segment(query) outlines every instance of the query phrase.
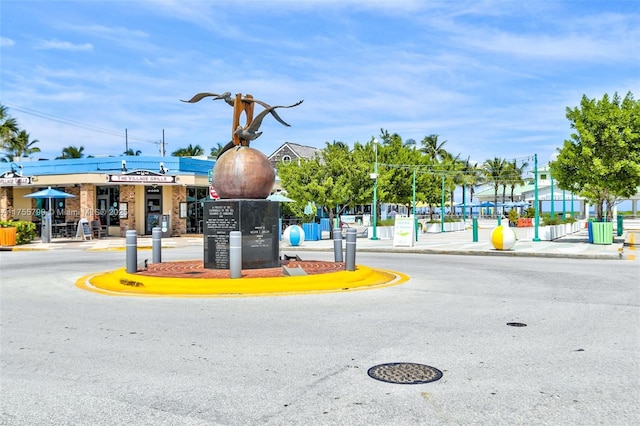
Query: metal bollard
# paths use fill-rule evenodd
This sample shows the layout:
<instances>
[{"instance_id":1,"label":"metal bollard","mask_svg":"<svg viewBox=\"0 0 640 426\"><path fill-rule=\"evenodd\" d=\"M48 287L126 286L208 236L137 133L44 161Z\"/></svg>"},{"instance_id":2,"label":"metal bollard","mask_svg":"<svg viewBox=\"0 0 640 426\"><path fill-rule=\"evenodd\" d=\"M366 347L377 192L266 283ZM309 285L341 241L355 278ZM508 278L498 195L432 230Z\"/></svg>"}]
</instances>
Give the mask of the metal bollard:
<instances>
[{"instance_id":1,"label":"metal bollard","mask_svg":"<svg viewBox=\"0 0 640 426\"><path fill-rule=\"evenodd\" d=\"M355 271L356 244L356 229L352 228L348 228L346 236L346 254L345 269L348 271Z\"/></svg>"},{"instance_id":2,"label":"metal bollard","mask_svg":"<svg viewBox=\"0 0 640 426\"><path fill-rule=\"evenodd\" d=\"M478 219L473 217L472 222L473 238L473 242L478 242Z\"/></svg>"},{"instance_id":3,"label":"metal bollard","mask_svg":"<svg viewBox=\"0 0 640 426\"><path fill-rule=\"evenodd\" d=\"M342 236L341 229L336 227L333 231L334 254L334 262L343 262L343 257Z\"/></svg>"},{"instance_id":4,"label":"metal bollard","mask_svg":"<svg viewBox=\"0 0 640 426\"><path fill-rule=\"evenodd\" d=\"M242 233L239 231L230 231L230 241L229 245L230 251L229 255L230 277L233 278L241 278L242 274Z\"/></svg>"},{"instance_id":5,"label":"metal bollard","mask_svg":"<svg viewBox=\"0 0 640 426\"><path fill-rule=\"evenodd\" d=\"M161 251L162 229L159 227L153 227L152 230L152 261L155 265L155 263L161 263Z\"/></svg>"},{"instance_id":6,"label":"metal bollard","mask_svg":"<svg viewBox=\"0 0 640 426\"><path fill-rule=\"evenodd\" d=\"M134 230L126 230L126 273L137 273L137 232Z\"/></svg>"}]
</instances>

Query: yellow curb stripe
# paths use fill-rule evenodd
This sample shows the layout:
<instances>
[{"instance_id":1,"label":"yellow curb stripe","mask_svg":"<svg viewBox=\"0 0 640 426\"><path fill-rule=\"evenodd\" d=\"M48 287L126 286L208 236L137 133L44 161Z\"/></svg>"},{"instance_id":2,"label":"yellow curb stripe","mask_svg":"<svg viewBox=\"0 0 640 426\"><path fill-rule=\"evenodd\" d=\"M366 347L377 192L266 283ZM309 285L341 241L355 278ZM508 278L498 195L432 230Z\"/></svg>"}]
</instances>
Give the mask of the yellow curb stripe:
<instances>
[{"instance_id":1,"label":"yellow curb stripe","mask_svg":"<svg viewBox=\"0 0 640 426\"><path fill-rule=\"evenodd\" d=\"M179 278L143 276L135 274L127 274L125 268L99 274L95 274L82 277L75 282L77 287L102 294L129 296L152 296L197 297L207 296L216 297L228 297L270 295L285 295L360 290L398 285L407 281L410 277L397 272L373 269L359 264L356 271L342 271L331 273L304 276L226 279Z\"/></svg>"}]
</instances>

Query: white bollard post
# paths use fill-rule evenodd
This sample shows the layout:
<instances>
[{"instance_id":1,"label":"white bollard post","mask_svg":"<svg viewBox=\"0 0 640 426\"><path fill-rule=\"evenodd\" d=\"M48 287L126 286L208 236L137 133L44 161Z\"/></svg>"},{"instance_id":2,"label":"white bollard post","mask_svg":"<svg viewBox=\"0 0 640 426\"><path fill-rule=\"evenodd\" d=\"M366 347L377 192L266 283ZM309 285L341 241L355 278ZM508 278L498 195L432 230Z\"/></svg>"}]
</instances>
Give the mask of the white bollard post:
<instances>
[{"instance_id":1,"label":"white bollard post","mask_svg":"<svg viewBox=\"0 0 640 426\"><path fill-rule=\"evenodd\" d=\"M152 261L154 264L161 263L161 249L162 229L159 227L153 227L152 230Z\"/></svg>"},{"instance_id":2,"label":"white bollard post","mask_svg":"<svg viewBox=\"0 0 640 426\"><path fill-rule=\"evenodd\" d=\"M355 271L356 244L356 229L352 228L348 228L346 236L346 254L345 269L348 271Z\"/></svg>"},{"instance_id":3,"label":"white bollard post","mask_svg":"<svg viewBox=\"0 0 640 426\"><path fill-rule=\"evenodd\" d=\"M342 234L340 228L334 228L333 231L334 254L334 262L343 262Z\"/></svg>"},{"instance_id":4,"label":"white bollard post","mask_svg":"<svg viewBox=\"0 0 640 426\"><path fill-rule=\"evenodd\" d=\"M134 230L126 230L126 269L127 273L137 273L137 232Z\"/></svg>"},{"instance_id":5,"label":"white bollard post","mask_svg":"<svg viewBox=\"0 0 640 426\"><path fill-rule=\"evenodd\" d=\"M230 277L233 278L241 278L242 274L242 233L239 231L230 231L230 240L229 247L230 251L229 255Z\"/></svg>"}]
</instances>

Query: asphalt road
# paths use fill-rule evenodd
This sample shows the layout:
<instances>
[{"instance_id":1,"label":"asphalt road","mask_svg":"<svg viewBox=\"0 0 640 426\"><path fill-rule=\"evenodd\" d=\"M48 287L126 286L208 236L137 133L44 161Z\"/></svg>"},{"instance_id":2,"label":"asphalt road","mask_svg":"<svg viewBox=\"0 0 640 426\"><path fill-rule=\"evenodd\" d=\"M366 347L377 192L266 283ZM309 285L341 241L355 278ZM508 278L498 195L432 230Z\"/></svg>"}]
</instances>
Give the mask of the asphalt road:
<instances>
[{"instance_id":1,"label":"asphalt road","mask_svg":"<svg viewBox=\"0 0 640 426\"><path fill-rule=\"evenodd\" d=\"M125 266L125 252L91 252L68 249L40 252L0 252L0 379L0 425L360 425L471 424L640 425L640 325L639 269L636 261L358 253L356 263L408 273L412 280L397 286L373 290L311 295L229 298L151 298L106 296L78 289L73 284L81 275ZM392 384L374 380L366 374L370 367L389 362L410 362L430 365L444 372L441 380L421 385ZM201 258L201 247L163 250L163 261ZM332 253L303 253L303 259L332 260ZM527 327L509 327L508 322L526 323Z\"/></svg>"}]
</instances>

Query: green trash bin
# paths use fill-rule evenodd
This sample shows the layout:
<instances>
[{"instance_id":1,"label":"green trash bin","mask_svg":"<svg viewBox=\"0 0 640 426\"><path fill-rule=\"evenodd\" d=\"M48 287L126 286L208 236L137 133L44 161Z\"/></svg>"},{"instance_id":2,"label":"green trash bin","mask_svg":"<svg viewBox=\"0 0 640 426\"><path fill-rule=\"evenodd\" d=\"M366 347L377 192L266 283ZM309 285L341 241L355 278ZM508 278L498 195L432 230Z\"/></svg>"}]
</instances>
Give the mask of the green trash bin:
<instances>
[{"instance_id":1,"label":"green trash bin","mask_svg":"<svg viewBox=\"0 0 640 426\"><path fill-rule=\"evenodd\" d=\"M622 236L623 232L623 215L618 215L617 218L617 236Z\"/></svg>"},{"instance_id":2,"label":"green trash bin","mask_svg":"<svg viewBox=\"0 0 640 426\"><path fill-rule=\"evenodd\" d=\"M593 238L593 244L613 244L613 226L612 222L592 222Z\"/></svg>"}]
</instances>

